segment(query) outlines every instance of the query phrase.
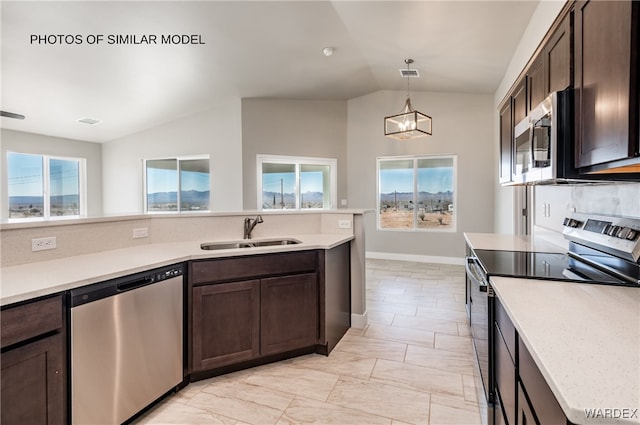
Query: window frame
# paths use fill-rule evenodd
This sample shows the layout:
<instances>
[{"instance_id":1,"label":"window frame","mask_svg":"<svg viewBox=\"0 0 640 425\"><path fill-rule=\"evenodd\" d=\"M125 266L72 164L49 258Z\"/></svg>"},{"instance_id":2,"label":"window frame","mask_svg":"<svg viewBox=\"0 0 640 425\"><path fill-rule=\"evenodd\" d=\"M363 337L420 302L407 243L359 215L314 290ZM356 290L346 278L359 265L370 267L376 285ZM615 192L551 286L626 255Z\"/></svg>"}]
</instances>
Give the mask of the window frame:
<instances>
[{"instance_id":1,"label":"window frame","mask_svg":"<svg viewBox=\"0 0 640 425\"><path fill-rule=\"evenodd\" d=\"M75 219L87 217L87 169L86 165L87 159L82 157L76 157L14 151L10 150L5 153L5 163L7 167L7 193L6 198L8 207L10 204L8 162L8 158L10 154L29 155L42 158L42 165L43 183L42 188L43 204L43 213L42 217L21 218L15 218L7 217L8 222L12 223L42 221L54 221ZM74 161L78 161L78 204L79 214L60 216L51 216L51 199L50 164L51 160Z\"/></svg>"},{"instance_id":2,"label":"window frame","mask_svg":"<svg viewBox=\"0 0 640 425\"><path fill-rule=\"evenodd\" d=\"M146 158L142 160L143 188L143 210L144 214L150 214L154 215L159 214L189 214L206 213L211 212L212 197L211 186L211 160L210 155L206 154L200 155L170 156L165 156L153 158ZM147 163L150 161L158 161L160 160L176 160L177 187L176 192L176 200L177 210L173 211L148 211L148 194ZM205 160L205 159L209 161L209 198L208 209L204 210L181 210L181 191L180 161L198 160Z\"/></svg>"},{"instance_id":3,"label":"window frame","mask_svg":"<svg viewBox=\"0 0 640 425\"><path fill-rule=\"evenodd\" d=\"M457 154L427 154L424 155L386 156L376 158L376 230L386 232L386 231L397 232L425 232L448 233L453 233L457 232L457 201L458 191L457 187L458 181ZM417 227L418 209L415 205L418 205L417 199L418 193L418 169L417 165L419 161L425 159L451 159L453 163L453 189L452 187L453 194L452 199L454 219L450 228L445 228L441 229L435 228L423 228ZM381 227L380 222L381 205L380 198L380 164L384 161L392 161L395 160L411 160L413 163L413 197L412 201L414 206L413 211L413 228L395 228Z\"/></svg>"},{"instance_id":4,"label":"window frame","mask_svg":"<svg viewBox=\"0 0 640 425\"><path fill-rule=\"evenodd\" d=\"M307 157L276 155L261 154L256 155L257 206L257 210L264 211L282 211L286 209L263 209L263 200L262 171L264 163L295 165L295 199L296 205L294 209L289 209L289 211L314 211L333 210L337 209L337 158L315 157ZM330 188L329 201L330 205L322 208L300 208L300 170L302 165L314 165L329 166L330 171L329 174L330 178L329 187Z\"/></svg>"}]
</instances>

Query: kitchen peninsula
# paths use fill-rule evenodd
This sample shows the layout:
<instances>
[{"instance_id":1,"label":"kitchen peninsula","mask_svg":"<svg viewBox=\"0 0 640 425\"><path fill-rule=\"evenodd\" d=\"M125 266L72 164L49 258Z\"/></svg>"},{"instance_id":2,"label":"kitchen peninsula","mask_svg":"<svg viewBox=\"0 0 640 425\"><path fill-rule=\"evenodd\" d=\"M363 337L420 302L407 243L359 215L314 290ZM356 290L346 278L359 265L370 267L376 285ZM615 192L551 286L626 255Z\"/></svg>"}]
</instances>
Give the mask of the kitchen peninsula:
<instances>
[{"instance_id":1,"label":"kitchen peninsula","mask_svg":"<svg viewBox=\"0 0 640 425\"><path fill-rule=\"evenodd\" d=\"M354 305L364 308L364 246L362 220L363 211L342 211L338 212L290 213L262 213L262 223L253 229L252 239L242 238L244 221L256 213L212 214L192 216L141 216L106 219L89 219L67 222L6 225L2 230L3 255L2 288L3 406L16 407L3 409L3 420L46 417L47 413L66 416L66 404L73 419L124 421L167 392L206 377L311 352L328 354L350 326L362 326L367 316L355 313ZM108 416L85 416L73 408L81 386L73 372L82 368L75 362L88 347L97 346L120 359L113 367L119 367L138 354L129 353L154 351L151 343L142 350L126 350L118 345L84 344L78 341L79 329L90 329L88 335L133 333L131 342L162 340L164 332L151 322L178 329L178 348L163 347L153 359L170 351L185 352L175 360L184 377L151 391L147 398L113 417L111 412L125 407L104 408L100 402L89 414L104 410ZM164 307L149 316L149 303L159 301L153 288L173 287L173 295L163 298ZM56 249L28 252L33 240L44 238L55 241ZM125 329L117 329L126 302L138 313L126 316L133 322ZM36 390L34 385L42 389L41 397L26 397L30 402L11 403L11 400L24 400L27 392ZM249 350L240 347L237 335L250 335ZM145 335L134 335L143 317L156 318L145 322ZM173 321L159 320L170 310L175 312ZM104 309L102 302L125 296L108 304L120 307ZM115 329L100 331L107 322L114 323ZM11 385L17 380L34 383L27 386ZM69 405L66 400L66 385L71 385ZM104 399L95 394L93 401Z\"/></svg>"}]
</instances>

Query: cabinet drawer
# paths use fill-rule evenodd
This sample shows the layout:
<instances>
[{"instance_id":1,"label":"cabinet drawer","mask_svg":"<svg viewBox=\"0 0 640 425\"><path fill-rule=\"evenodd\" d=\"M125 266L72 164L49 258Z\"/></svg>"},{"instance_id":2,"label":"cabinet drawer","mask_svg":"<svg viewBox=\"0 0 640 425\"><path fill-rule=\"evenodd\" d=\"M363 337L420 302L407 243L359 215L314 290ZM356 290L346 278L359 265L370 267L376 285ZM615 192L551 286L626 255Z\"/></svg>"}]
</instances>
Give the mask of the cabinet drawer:
<instances>
[{"instance_id":1,"label":"cabinet drawer","mask_svg":"<svg viewBox=\"0 0 640 425\"><path fill-rule=\"evenodd\" d=\"M317 251L301 251L273 254L268 254L198 261L191 262L190 271L190 279L193 284L209 283L219 281L228 281L273 275L281 275L317 271Z\"/></svg>"},{"instance_id":2,"label":"cabinet drawer","mask_svg":"<svg viewBox=\"0 0 640 425\"><path fill-rule=\"evenodd\" d=\"M509 353L514 364L515 364L516 354L515 348L516 344L516 333L515 328L498 298L495 298L495 321L501 333Z\"/></svg>"},{"instance_id":3,"label":"cabinet drawer","mask_svg":"<svg viewBox=\"0 0 640 425\"><path fill-rule=\"evenodd\" d=\"M518 361L520 380L529 399L540 424L550 425L559 424L566 425L567 421L563 411L530 354L524 343L520 339L519 344L519 357Z\"/></svg>"},{"instance_id":4,"label":"cabinet drawer","mask_svg":"<svg viewBox=\"0 0 640 425\"><path fill-rule=\"evenodd\" d=\"M495 371L496 387L500 402L507 424L512 425L516 425L516 369L513 361L509 354L506 344L497 331L497 336L494 341L495 353Z\"/></svg>"},{"instance_id":5,"label":"cabinet drawer","mask_svg":"<svg viewBox=\"0 0 640 425\"><path fill-rule=\"evenodd\" d=\"M1 317L1 347L3 348L39 335L62 328L63 320L63 308L61 295L54 297L14 307L7 308L0 313Z\"/></svg>"}]
</instances>

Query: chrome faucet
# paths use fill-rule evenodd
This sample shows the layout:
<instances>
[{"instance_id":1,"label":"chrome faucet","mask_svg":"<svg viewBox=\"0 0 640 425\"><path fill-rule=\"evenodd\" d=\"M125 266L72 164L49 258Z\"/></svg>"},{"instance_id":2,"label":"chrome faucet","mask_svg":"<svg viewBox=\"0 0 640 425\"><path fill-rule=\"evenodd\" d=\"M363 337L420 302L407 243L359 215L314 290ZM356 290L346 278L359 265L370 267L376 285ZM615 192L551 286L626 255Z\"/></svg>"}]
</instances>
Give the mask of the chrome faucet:
<instances>
[{"instance_id":1,"label":"chrome faucet","mask_svg":"<svg viewBox=\"0 0 640 425\"><path fill-rule=\"evenodd\" d=\"M251 234L256 225L260 223L263 223L263 219L260 214L254 219L252 221L252 219L248 217L244 219L244 239L251 239Z\"/></svg>"}]
</instances>

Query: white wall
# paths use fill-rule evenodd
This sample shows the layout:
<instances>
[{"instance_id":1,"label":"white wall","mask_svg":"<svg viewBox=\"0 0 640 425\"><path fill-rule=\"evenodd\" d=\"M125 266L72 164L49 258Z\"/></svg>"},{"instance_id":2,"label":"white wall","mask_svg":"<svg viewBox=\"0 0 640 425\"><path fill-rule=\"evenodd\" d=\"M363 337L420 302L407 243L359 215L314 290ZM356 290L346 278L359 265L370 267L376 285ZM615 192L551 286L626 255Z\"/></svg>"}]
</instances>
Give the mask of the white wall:
<instances>
[{"instance_id":1,"label":"white wall","mask_svg":"<svg viewBox=\"0 0 640 425\"><path fill-rule=\"evenodd\" d=\"M174 156L210 154L211 202L210 207L211 211L238 211L242 209L242 193L243 189L242 166L241 109L240 98L220 99L217 105L205 111L192 115L119 139L103 144L103 202L105 214L127 214L143 212L143 179L142 160Z\"/></svg>"},{"instance_id":2,"label":"white wall","mask_svg":"<svg viewBox=\"0 0 640 425\"><path fill-rule=\"evenodd\" d=\"M433 117L433 135L414 140L402 142L383 137L383 120L386 115L399 112L404 104L406 93L397 91L380 91L348 101L348 139L347 146L349 207L354 208L375 209L377 204L376 181L376 158L382 156L416 155L421 154L456 154L458 159L457 190L457 230L453 232L434 232L378 231L376 227L376 214L365 215L367 237L366 242L367 252L387 254L388 258L447 260L458 259L464 256L463 232L492 232L496 157L494 151L493 114L493 95L426 92L411 93L413 108Z\"/></svg>"},{"instance_id":3,"label":"white wall","mask_svg":"<svg viewBox=\"0 0 640 425\"><path fill-rule=\"evenodd\" d=\"M2 196L0 204L5 205L7 192L7 182L6 159L8 151L22 153L82 158L86 158L87 177L87 216L93 217L102 215L102 170L101 145L97 143L67 139L3 129L0 134L1 144L1 155L2 161L0 166L1 174L0 178L2 187L0 189ZM8 218L8 206L0 209L1 213L0 219L5 222Z\"/></svg>"},{"instance_id":4,"label":"white wall","mask_svg":"<svg viewBox=\"0 0 640 425\"><path fill-rule=\"evenodd\" d=\"M347 171L346 151L347 135L347 101L267 99L242 99L242 148L244 188L244 200L243 204L245 209L257 209L257 198L256 155L260 154L311 157L336 158L338 162L337 179L337 199L340 206L340 199L347 199Z\"/></svg>"},{"instance_id":5,"label":"white wall","mask_svg":"<svg viewBox=\"0 0 640 425\"><path fill-rule=\"evenodd\" d=\"M499 159L499 119L498 106L508 92L542 40L564 5L566 1L544 0L539 3L518 45L503 77L494 94L494 156ZM496 233L514 233L515 219L514 221L515 198L519 189L512 187L501 187L498 183L498 167L496 162L494 183L495 187L495 201L496 199L494 226Z\"/></svg>"}]
</instances>

